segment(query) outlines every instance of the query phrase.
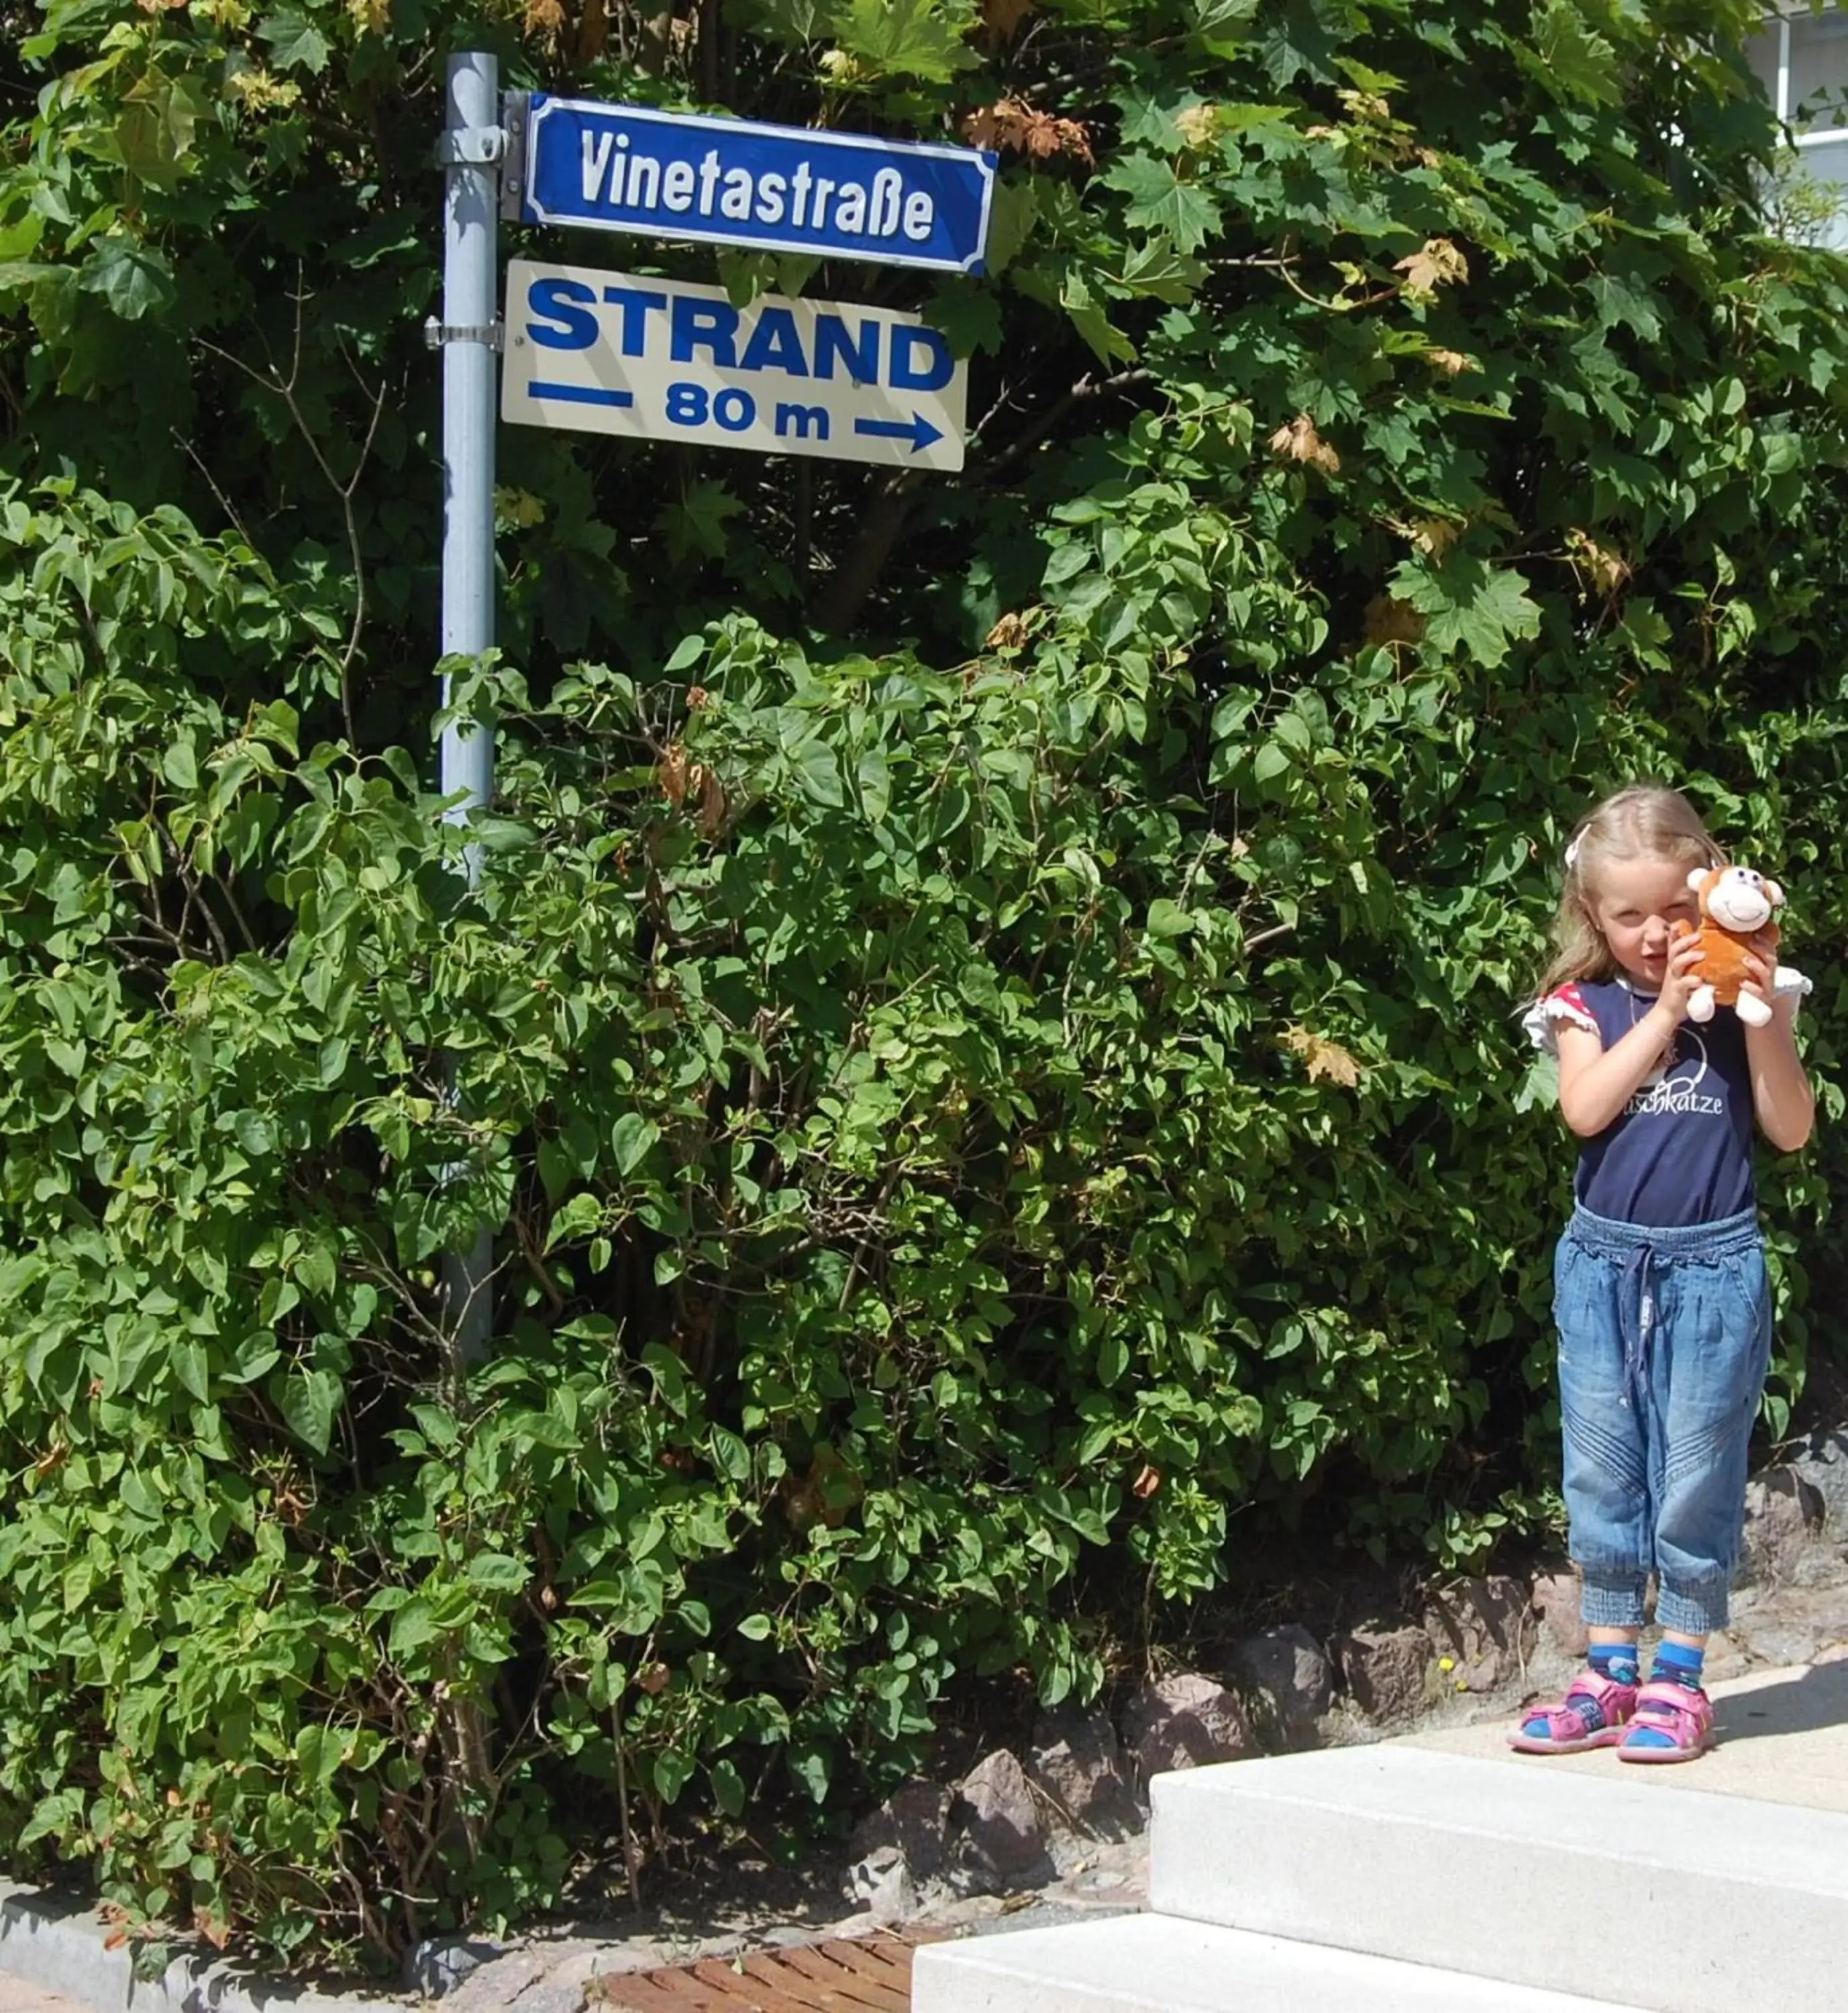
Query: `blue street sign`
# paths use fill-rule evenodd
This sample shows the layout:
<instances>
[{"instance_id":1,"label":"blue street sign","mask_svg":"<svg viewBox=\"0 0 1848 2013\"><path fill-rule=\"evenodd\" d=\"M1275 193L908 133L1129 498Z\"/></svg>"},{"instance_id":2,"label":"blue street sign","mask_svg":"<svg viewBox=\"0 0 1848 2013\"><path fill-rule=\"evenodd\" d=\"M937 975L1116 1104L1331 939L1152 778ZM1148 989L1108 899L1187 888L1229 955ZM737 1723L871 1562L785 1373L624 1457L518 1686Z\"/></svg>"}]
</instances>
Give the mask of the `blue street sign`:
<instances>
[{"instance_id":1,"label":"blue street sign","mask_svg":"<svg viewBox=\"0 0 1848 2013\"><path fill-rule=\"evenodd\" d=\"M663 112L534 94L530 100L522 215L525 221L980 274L997 170L996 156L985 151Z\"/></svg>"}]
</instances>

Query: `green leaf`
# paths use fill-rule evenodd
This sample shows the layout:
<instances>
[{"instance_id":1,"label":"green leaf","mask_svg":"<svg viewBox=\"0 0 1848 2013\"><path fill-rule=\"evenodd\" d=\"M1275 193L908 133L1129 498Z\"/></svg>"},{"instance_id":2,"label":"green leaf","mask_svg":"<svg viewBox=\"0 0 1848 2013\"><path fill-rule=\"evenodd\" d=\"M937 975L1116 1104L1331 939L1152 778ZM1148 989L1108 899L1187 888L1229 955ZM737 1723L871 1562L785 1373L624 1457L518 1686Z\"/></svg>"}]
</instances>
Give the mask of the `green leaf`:
<instances>
[{"instance_id":1,"label":"green leaf","mask_svg":"<svg viewBox=\"0 0 1848 2013\"><path fill-rule=\"evenodd\" d=\"M524 1589L531 1576L530 1568L519 1560L503 1553L485 1552L475 1554L468 1561L465 1570L466 1579L474 1586L494 1591L517 1593Z\"/></svg>"},{"instance_id":2,"label":"green leaf","mask_svg":"<svg viewBox=\"0 0 1848 2013\"><path fill-rule=\"evenodd\" d=\"M1194 0L1192 38L1209 55L1232 59L1242 52L1259 11L1260 0Z\"/></svg>"},{"instance_id":3,"label":"green leaf","mask_svg":"<svg viewBox=\"0 0 1848 2013\"><path fill-rule=\"evenodd\" d=\"M83 266L80 284L83 290L101 295L119 318L131 321L167 309L176 297L171 270L165 256L156 248L123 236L113 235L98 240Z\"/></svg>"},{"instance_id":4,"label":"green leaf","mask_svg":"<svg viewBox=\"0 0 1848 2013\"><path fill-rule=\"evenodd\" d=\"M970 0L851 0L831 17L835 34L842 49L880 75L909 77L933 83L948 83L960 72L978 66L980 58L964 41L978 23Z\"/></svg>"},{"instance_id":5,"label":"green leaf","mask_svg":"<svg viewBox=\"0 0 1848 2013\"><path fill-rule=\"evenodd\" d=\"M1132 293L1159 299L1176 306L1186 306L1207 277L1207 269L1202 263L1180 254L1167 238L1158 236L1131 247L1121 277L1122 284Z\"/></svg>"},{"instance_id":6,"label":"green leaf","mask_svg":"<svg viewBox=\"0 0 1848 2013\"><path fill-rule=\"evenodd\" d=\"M1600 105L1613 106L1622 102L1622 76L1614 48L1586 18L1586 9L1575 0L1549 0L1534 9L1532 45L1514 45L1523 68L1551 92Z\"/></svg>"},{"instance_id":7,"label":"green leaf","mask_svg":"<svg viewBox=\"0 0 1848 2013\"><path fill-rule=\"evenodd\" d=\"M1512 568L1494 567L1474 557L1453 553L1441 567L1431 570L1410 560L1401 564L1391 577L1395 595L1426 617L1425 645L1439 654L1460 649L1487 669L1500 665L1514 642L1533 638L1540 632L1540 610L1528 595L1526 577Z\"/></svg>"},{"instance_id":8,"label":"green leaf","mask_svg":"<svg viewBox=\"0 0 1848 2013\"><path fill-rule=\"evenodd\" d=\"M388 1644L392 1655L401 1655L422 1647L435 1639L440 1632L433 1604L427 1598L417 1595L396 1609L389 1632Z\"/></svg>"},{"instance_id":9,"label":"green leaf","mask_svg":"<svg viewBox=\"0 0 1848 2013\"><path fill-rule=\"evenodd\" d=\"M696 557L716 558L724 556L727 543L727 522L745 511L748 506L719 479L708 478L696 483L684 498L666 505L657 521L671 556L679 561Z\"/></svg>"},{"instance_id":10,"label":"green leaf","mask_svg":"<svg viewBox=\"0 0 1848 2013\"><path fill-rule=\"evenodd\" d=\"M291 1430L316 1453L326 1454L330 1446L333 1422L338 1411L342 1394L340 1380L329 1371L316 1369L291 1375L284 1383L280 1401L284 1416Z\"/></svg>"},{"instance_id":11,"label":"green leaf","mask_svg":"<svg viewBox=\"0 0 1848 2013\"><path fill-rule=\"evenodd\" d=\"M319 28L297 9L287 7L277 9L259 22L257 33L271 48L273 64L283 70L299 67L318 75L326 68L330 52L328 42Z\"/></svg>"},{"instance_id":12,"label":"green leaf","mask_svg":"<svg viewBox=\"0 0 1848 2013\"><path fill-rule=\"evenodd\" d=\"M611 1134L611 1148L616 1159L619 1173L626 1178L640 1166L659 1138L659 1126L638 1113L631 1111L622 1114L614 1122Z\"/></svg>"},{"instance_id":13,"label":"green leaf","mask_svg":"<svg viewBox=\"0 0 1848 2013\"><path fill-rule=\"evenodd\" d=\"M1181 179L1171 161L1134 153L1121 160L1101 178L1106 185L1125 193L1130 198L1124 220L1131 229L1161 231L1180 253L1192 252L1221 230L1221 213L1217 200L1197 185Z\"/></svg>"},{"instance_id":14,"label":"green leaf","mask_svg":"<svg viewBox=\"0 0 1848 2013\"><path fill-rule=\"evenodd\" d=\"M745 1779L735 1765L724 1757L710 1765L709 1776L716 1805L724 1815L735 1818L742 1815L748 1800Z\"/></svg>"},{"instance_id":15,"label":"green leaf","mask_svg":"<svg viewBox=\"0 0 1848 2013\"><path fill-rule=\"evenodd\" d=\"M985 270L991 279L1007 270L1033 234L1040 213L1038 186L1033 181L1002 177L997 181L991 199L989 226L985 254Z\"/></svg>"},{"instance_id":16,"label":"green leaf","mask_svg":"<svg viewBox=\"0 0 1848 2013\"><path fill-rule=\"evenodd\" d=\"M694 1772L695 1765L691 1758L677 1749L667 1749L655 1757L652 1775L657 1792L663 1802L670 1804L675 1801Z\"/></svg>"}]
</instances>

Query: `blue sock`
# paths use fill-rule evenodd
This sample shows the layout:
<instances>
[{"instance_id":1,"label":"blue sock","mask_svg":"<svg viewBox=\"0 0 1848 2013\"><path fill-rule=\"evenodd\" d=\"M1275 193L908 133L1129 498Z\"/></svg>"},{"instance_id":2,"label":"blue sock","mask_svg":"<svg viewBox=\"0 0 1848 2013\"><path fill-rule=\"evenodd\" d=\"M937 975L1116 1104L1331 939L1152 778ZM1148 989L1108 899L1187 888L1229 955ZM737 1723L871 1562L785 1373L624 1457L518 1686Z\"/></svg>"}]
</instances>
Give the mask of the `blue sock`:
<instances>
[{"instance_id":1,"label":"blue sock","mask_svg":"<svg viewBox=\"0 0 1848 2013\"><path fill-rule=\"evenodd\" d=\"M1658 1647L1651 1670L1651 1682L1675 1682L1691 1689L1700 1689L1704 1658L1704 1646L1698 1647L1665 1641Z\"/></svg>"},{"instance_id":2,"label":"blue sock","mask_svg":"<svg viewBox=\"0 0 1848 2013\"><path fill-rule=\"evenodd\" d=\"M1639 1654L1637 1644L1632 1643L1592 1645L1588 1654L1592 1670L1600 1677L1625 1685L1635 1685L1639 1677Z\"/></svg>"},{"instance_id":3,"label":"blue sock","mask_svg":"<svg viewBox=\"0 0 1848 2013\"><path fill-rule=\"evenodd\" d=\"M1592 1672L1599 1677L1624 1685L1635 1685L1639 1675L1639 1652L1634 1643L1592 1645L1587 1657ZM1572 1711L1582 1718L1588 1733L1599 1731L1607 1724L1601 1708L1589 1699L1580 1697L1572 1701ZM1547 1722L1543 1714L1524 1722L1523 1731L1532 1737L1542 1738L1547 1734Z\"/></svg>"},{"instance_id":4,"label":"blue sock","mask_svg":"<svg viewBox=\"0 0 1848 2013\"><path fill-rule=\"evenodd\" d=\"M1651 1683L1675 1682L1690 1690L1700 1690L1705 1649L1664 1641L1658 1647L1650 1672ZM1676 1744L1667 1733L1643 1724L1635 1724L1628 1739L1635 1746L1667 1749Z\"/></svg>"}]
</instances>

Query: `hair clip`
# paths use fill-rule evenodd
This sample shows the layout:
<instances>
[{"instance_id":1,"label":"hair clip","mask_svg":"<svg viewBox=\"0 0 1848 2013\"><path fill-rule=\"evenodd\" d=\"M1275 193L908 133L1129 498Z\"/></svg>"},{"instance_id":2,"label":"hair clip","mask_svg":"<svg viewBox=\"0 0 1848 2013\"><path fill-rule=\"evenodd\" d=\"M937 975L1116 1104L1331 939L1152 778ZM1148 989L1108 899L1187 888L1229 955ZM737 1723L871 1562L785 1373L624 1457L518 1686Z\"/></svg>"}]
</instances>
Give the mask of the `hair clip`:
<instances>
[{"instance_id":1,"label":"hair clip","mask_svg":"<svg viewBox=\"0 0 1848 2013\"><path fill-rule=\"evenodd\" d=\"M1582 835L1576 836L1568 843L1564 853L1564 863L1568 874L1576 870L1581 854L1582 845Z\"/></svg>"}]
</instances>

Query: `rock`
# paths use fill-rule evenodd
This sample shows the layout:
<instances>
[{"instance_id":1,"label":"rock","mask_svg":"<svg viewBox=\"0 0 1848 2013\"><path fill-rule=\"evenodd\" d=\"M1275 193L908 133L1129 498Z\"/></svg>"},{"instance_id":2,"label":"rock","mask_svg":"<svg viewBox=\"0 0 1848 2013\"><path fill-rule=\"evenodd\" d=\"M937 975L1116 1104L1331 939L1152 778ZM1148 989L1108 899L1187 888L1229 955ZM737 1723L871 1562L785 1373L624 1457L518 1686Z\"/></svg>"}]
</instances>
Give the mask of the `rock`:
<instances>
[{"instance_id":1,"label":"rock","mask_svg":"<svg viewBox=\"0 0 1848 2013\"><path fill-rule=\"evenodd\" d=\"M1793 1471L1818 1493L1821 1500L1827 1525L1836 1534L1848 1537L1848 1426L1815 1433L1803 1452L1789 1464Z\"/></svg>"},{"instance_id":2,"label":"rock","mask_svg":"<svg viewBox=\"0 0 1848 2013\"><path fill-rule=\"evenodd\" d=\"M406 1951L401 1971L405 1987L426 1998L441 1998L453 1990L470 1975L502 1954L499 1947L488 1942L454 1938L424 1940Z\"/></svg>"},{"instance_id":3,"label":"rock","mask_svg":"<svg viewBox=\"0 0 1848 2013\"><path fill-rule=\"evenodd\" d=\"M1003 1891L1042 1881L1052 1872L1038 1811L1023 1767L1012 1752L999 1749L986 1757L958 1786L949 1811L953 1871L966 1891L979 1891L978 1882Z\"/></svg>"},{"instance_id":4,"label":"rock","mask_svg":"<svg viewBox=\"0 0 1848 2013\"><path fill-rule=\"evenodd\" d=\"M1813 1536L1821 1530L1825 1517L1825 1501L1819 1490L1792 1466L1771 1467L1748 1484L1739 1579L1747 1584L1780 1584L1793 1576Z\"/></svg>"},{"instance_id":5,"label":"rock","mask_svg":"<svg viewBox=\"0 0 1848 2013\"><path fill-rule=\"evenodd\" d=\"M1258 1752L1257 1744L1243 1709L1231 1691L1203 1674L1186 1672L1170 1675L1142 1689L1131 1700L1124 1717L1124 1735L1135 1761L1139 1789L1145 1797L1153 1776L1171 1770L1242 1759Z\"/></svg>"},{"instance_id":6,"label":"rock","mask_svg":"<svg viewBox=\"0 0 1848 2013\"><path fill-rule=\"evenodd\" d=\"M890 1925L907 1921L918 1912L918 1897L913 1875L903 1850L895 1843L879 1847L849 1866L843 1881L843 1893L849 1903L867 1911L878 1924Z\"/></svg>"},{"instance_id":7,"label":"rock","mask_svg":"<svg viewBox=\"0 0 1848 2013\"><path fill-rule=\"evenodd\" d=\"M1532 1586L1531 1604L1552 1644L1565 1656L1576 1658L1585 1655L1589 1647L1589 1632L1581 1617L1582 1584L1577 1574L1570 1571L1535 1576Z\"/></svg>"},{"instance_id":8,"label":"rock","mask_svg":"<svg viewBox=\"0 0 1848 2013\"><path fill-rule=\"evenodd\" d=\"M1307 1629L1293 1624L1263 1630L1240 1641L1231 1654L1233 1668L1248 1689L1248 1701L1256 1704L1260 1721L1281 1747L1303 1747L1315 1743L1319 1719L1328 1710L1333 1695L1333 1673L1324 1647Z\"/></svg>"},{"instance_id":9,"label":"rock","mask_svg":"<svg viewBox=\"0 0 1848 2013\"><path fill-rule=\"evenodd\" d=\"M1436 1650L1444 1688L1483 1694L1525 1673L1537 1635L1530 1587L1507 1575L1467 1579L1440 1593L1425 1613L1425 1631Z\"/></svg>"},{"instance_id":10,"label":"rock","mask_svg":"<svg viewBox=\"0 0 1848 2013\"><path fill-rule=\"evenodd\" d=\"M1378 1723L1405 1719L1435 1697L1437 1672L1430 1637L1422 1628L1364 1625L1340 1638L1335 1647L1346 1687L1364 1713Z\"/></svg>"},{"instance_id":11,"label":"rock","mask_svg":"<svg viewBox=\"0 0 1848 2013\"><path fill-rule=\"evenodd\" d=\"M1735 1624L1733 1632L1739 1636L1750 1656L1760 1663L1783 1668L1807 1664L1814 1659L1820 1647L1820 1632L1813 1622L1781 1620L1773 1611L1761 1618L1754 1616L1742 1625Z\"/></svg>"},{"instance_id":12,"label":"rock","mask_svg":"<svg viewBox=\"0 0 1848 2013\"><path fill-rule=\"evenodd\" d=\"M1106 1711L1064 1708L1042 1715L1036 1725L1026 1770L1031 1783L1073 1827L1093 1836L1110 1839L1125 1838L1142 1829L1140 1809L1124 1774L1117 1731Z\"/></svg>"},{"instance_id":13,"label":"rock","mask_svg":"<svg viewBox=\"0 0 1848 2013\"><path fill-rule=\"evenodd\" d=\"M856 1827L849 1842L849 1858L856 1865L887 1847L896 1848L904 1860L914 1886L920 1888L941 1874L945 1859L947 1822L952 1793L940 1786L918 1779L904 1784Z\"/></svg>"}]
</instances>

